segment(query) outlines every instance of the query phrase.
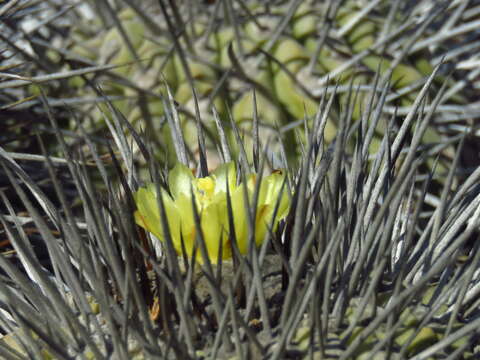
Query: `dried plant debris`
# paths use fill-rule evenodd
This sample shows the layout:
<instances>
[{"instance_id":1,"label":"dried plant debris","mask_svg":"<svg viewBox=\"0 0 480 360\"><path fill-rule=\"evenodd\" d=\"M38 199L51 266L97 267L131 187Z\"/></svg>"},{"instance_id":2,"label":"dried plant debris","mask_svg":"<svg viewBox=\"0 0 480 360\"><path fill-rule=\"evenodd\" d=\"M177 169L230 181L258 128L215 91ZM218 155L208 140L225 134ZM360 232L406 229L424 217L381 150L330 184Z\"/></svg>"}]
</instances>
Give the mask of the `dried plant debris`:
<instances>
[{"instance_id":1,"label":"dried plant debris","mask_svg":"<svg viewBox=\"0 0 480 360\"><path fill-rule=\"evenodd\" d=\"M480 204L477 109L478 73L478 1L327 1L319 3L312 1L122 1L44 2L13 0L0 2L0 107L0 279L0 357L7 359L365 359L477 358L480 354L479 271Z\"/></svg>"}]
</instances>

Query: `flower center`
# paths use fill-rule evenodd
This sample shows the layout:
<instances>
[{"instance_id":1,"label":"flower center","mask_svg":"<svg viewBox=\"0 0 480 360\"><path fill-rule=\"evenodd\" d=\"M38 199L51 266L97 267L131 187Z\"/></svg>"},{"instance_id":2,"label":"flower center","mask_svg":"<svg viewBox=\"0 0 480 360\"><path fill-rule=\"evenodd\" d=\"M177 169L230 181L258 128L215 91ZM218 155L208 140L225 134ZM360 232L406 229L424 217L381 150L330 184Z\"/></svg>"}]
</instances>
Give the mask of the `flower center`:
<instances>
[{"instance_id":1,"label":"flower center","mask_svg":"<svg viewBox=\"0 0 480 360\"><path fill-rule=\"evenodd\" d=\"M206 178L202 178L196 179L196 186L197 194L196 194L198 201L199 199L200 204L204 204L210 202L212 197L213 197L215 188L215 180L210 177L204 177Z\"/></svg>"}]
</instances>

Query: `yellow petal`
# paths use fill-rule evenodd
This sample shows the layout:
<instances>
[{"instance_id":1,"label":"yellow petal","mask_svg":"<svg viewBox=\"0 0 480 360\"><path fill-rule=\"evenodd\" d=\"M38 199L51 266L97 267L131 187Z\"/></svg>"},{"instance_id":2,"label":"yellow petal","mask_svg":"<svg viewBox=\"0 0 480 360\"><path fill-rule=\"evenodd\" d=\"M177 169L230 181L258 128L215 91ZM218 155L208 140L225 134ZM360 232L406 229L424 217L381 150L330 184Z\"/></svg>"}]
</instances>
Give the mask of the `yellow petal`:
<instances>
[{"instance_id":1,"label":"yellow petal","mask_svg":"<svg viewBox=\"0 0 480 360\"><path fill-rule=\"evenodd\" d=\"M175 199L182 193L189 195L191 192L192 180L194 180L194 176L189 168L181 163L177 163L174 167L169 173L168 180L169 185L169 189L174 199Z\"/></svg>"},{"instance_id":2,"label":"yellow petal","mask_svg":"<svg viewBox=\"0 0 480 360\"><path fill-rule=\"evenodd\" d=\"M247 224L246 211L243 192L243 185L237 187L231 195L232 212L234 220L235 234L237 242L238 247L241 254L246 254L248 250L248 233Z\"/></svg>"},{"instance_id":3,"label":"yellow petal","mask_svg":"<svg viewBox=\"0 0 480 360\"><path fill-rule=\"evenodd\" d=\"M193 214L192 201L191 197L186 194L182 193L175 201L179 217L181 232L187 254L190 257L193 251L195 239L195 224ZM181 254L181 240L179 240L180 249L179 254Z\"/></svg>"},{"instance_id":4,"label":"yellow petal","mask_svg":"<svg viewBox=\"0 0 480 360\"><path fill-rule=\"evenodd\" d=\"M285 181L285 175L277 171L262 180L257 207L256 226L256 237L255 237L257 245L261 244L263 242L265 234L269 226L273 225L272 231L275 231L279 221L287 215L290 200L287 191ZM278 202L278 207L275 219L273 217L277 204Z\"/></svg>"},{"instance_id":5,"label":"yellow petal","mask_svg":"<svg viewBox=\"0 0 480 360\"><path fill-rule=\"evenodd\" d=\"M262 187L263 193L261 193L262 197L259 199L263 202L270 205L276 203L282 189L283 184L285 180L285 175L278 171L277 171L266 177L262 183ZM286 186L284 186L283 193L286 194Z\"/></svg>"},{"instance_id":6,"label":"yellow petal","mask_svg":"<svg viewBox=\"0 0 480 360\"><path fill-rule=\"evenodd\" d=\"M267 195L265 202L271 205L271 213L273 214L274 209L278 202L277 219L279 220L284 218L287 214L289 209L290 203L290 197L288 191L287 184L285 183L286 179L285 175L280 173L275 173L271 175L271 186ZM267 216L268 219L268 213Z\"/></svg>"},{"instance_id":7,"label":"yellow petal","mask_svg":"<svg viewBox=\"0 0 480 360\"><path fill-rule=\"evenodd\" d=\"M148 188L141 188L136 192L134 196L137 207L137 211L135 213L135 219L138 225L153 233L157 238L162 239L162 234L160 224L160 219L155 192L150 185Z\"/></svg>"},{"instance_id":8,"label":"yellow petal","mask_svg":"<svg viewBox=\"0 0 480 360\"><path fill-rule=\"evenodd\" d=\"M175 248L177 252L181 252L180 239L180 217L175 203L165 190L161 189L162 198L168 223L170 234ZM162 235L164 235L163 226L160 220L160 227L162 230ZM164 236L161 237L164 239Z\"/></svg>"},{"instance_id":9,"label":"yellow petal","mask_svg":"<svg viewBox=\"0 0 480 360\"><path fill-rule=\"evenodd\" d=\"M220 165L212 174L212 176L215 180L215 194L222 192L226 192L228 183L229 192L231 193L235 190L236 186L236 168L234 162L230 162Z\"/></svg>"},{"instance_id":10,"label":"yellow petal","mask_svg":"<svg viewBox=\"0 0 480 360\"><path fill-rule=\"evenodd\" d=\"M265 237L266 232L269 225L269 220L267 216L270 212L269 210L271 206L267 205L263 204L264 205L259 205L257 208L256 216L255 235L255 242L257 246L261 245Z\"/></svg>"},{"instance_id":11,"label":"yellow petal","mask_svg":"<svg viewBox=\"0 0 480 360\"><path fill-rule=\"evenodd\" d=\"M222 218L222 213L226 210L221 204L213 203L205 208L201 215L201 225L205 242L211 263L215 264L218 263L218 258L220 243L222 244L222 251L221 255L223 259L225 259L231 256L230 249L227 243L228 236L227 238ZM200 259L202 259L200 252Z\"/></svg>"},{"instance_id":12,"label":"yellow petal","mask_svg":"<svg viewBox=\"0 0 480 360\"><path fill-rule=\"evenodd\" d=\"M164 231L160 217L160 213L157 202L155 186L154 184L150 184L147 188L141 188L133 195L137 206L137 210L134 215L138 225L143 227L157 237L160 241L165 241ZM178 253L181 253L180 232L180 217L176 205L166 191L161 188L162 197L170 233L174 247Z\"/></svg>"}]
</instances>

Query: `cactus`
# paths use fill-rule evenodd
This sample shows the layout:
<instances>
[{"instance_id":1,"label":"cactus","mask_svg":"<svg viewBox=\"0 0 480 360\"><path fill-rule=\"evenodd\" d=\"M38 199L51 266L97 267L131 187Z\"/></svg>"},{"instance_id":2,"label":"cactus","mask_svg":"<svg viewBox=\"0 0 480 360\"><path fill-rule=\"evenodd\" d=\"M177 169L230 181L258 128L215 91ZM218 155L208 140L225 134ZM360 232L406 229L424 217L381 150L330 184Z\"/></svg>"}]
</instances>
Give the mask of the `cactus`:
<instances>
[{"instance_id":1,"label":"cactus","mask_svg":"<svg viewBox=\"0 0 480 360\"><path fill-rule=\"evenodd\" d=\"M0 155L2 188L0 221L3 228L0 288L0 357L10 359L153 359L243 359L328 358L351 359L478 357L478 244L480 199L478 162L474 162L475 124L467 128L459 112L473 117L475 71L455 70L449 78L444 68L457 65L455 52L447 50L444 65L432 60L453 42L471 41L455 35L474 25L475 4L440 4L425 0L407 7L397 1L281 2L266 5L253 1L143 3L147 9L125 0L118 10L108 1L90 3L99 9L85 30L71 13L70 36L62 39L70 55L51 56L48 64L35 52L32 74L20 78L5 64L3 72L12 79L0 83L11 103L6 105L7 125L23 117L38 119L36 143L20 128L12 141L5 130ZM66 117L59 89L73 97ZM81 97L103 102L98 108ZM26 56L7 43L16 56ZM467 28L444 16L468 23ZM62 48L48 47L59 55Z\"/></svg>"},{"instance_id":2,"label":"cactus","mask_svg":"<svg viewBox=\"0 0 480 360\"><path fill-rule=\"evenodd\" d=\"M314 2L305 1L290 15L285 5L280 5L269 12L262 12L262 7L249 4L251 11L260 13L254 20L250 17L235 21L228 7L223 10L230 14L212 28L215 18L211 18L214 7L202 7L192 26L198 41L192 41L192 34L179 37L179 45L199 60L187 59L194 84L190 84L181 60L186 54L176 54L172 44L158 38L133 8L126 7L117 17L124 22L124 28L141 61L137 63L118 29L114 27L93 39L98 45L98 61L122 65L116 72L151 92L165 95L164 83L169 86L181 110L196 114L196 105L190 87L195 85L201 112L202 124L210 134L216 132L210 106L214 103L221 120L229 122L229 107L236 121L253 120L253 113L250 80L257 86L259 114L269 114L259 120L267 126L288 127L295 119L310 118L316 113L325 79L344 87L366 86L373 82L377 70L380 77L387 76L395 92L402 93L387 102L406 108L411 107L421 85L434 68L427 52L401 53L402 46L411 46L407 37L392 30L403 25L409 11L399 9L390 17L391 5L384 1L364 12L360 1L347 1L336 7L333 1L318 7ZM158 133L165 122L161 120L164 115L162 101L148 97L148 107L142 110L133 102L118 105L131 122L143 128L150 128L154 124L153 130ZM361 90L355 100L351 117L354 122L361 117L366 104L365 90ZM193 144L197 135L192 119L180 112L181 125ZM329 12L332 18L331 31L327 33L323 46L319 47L319 28ZM291 17L283 33L273 44L270 37L283 15ZM331 141L338 130L338 113L328 120L326 138ZM226 71L239 71L232 59L232 53L248 78L229 77L221 78ZM132 95L124 85L117 86L114 79L104 91ZM346 110L351 101L347 89L338 94L339 107ZM424 142L439 142L442 135L431 127ZM296 136L289 136L289 152L299 151ZM395 57L388 56L388 35L395 41ZM228 89L228 96L211 98L212 91ZM83 41L77 38L72 52L79 48L79 55L84 53ZM435 17L419 13L414 15L426 22L434 21ZM439 88L440 78L430 92L432 97ZM161 137L157 141L168 144L172 141ZM166 25L157 20L158 26L167 31ZM466 100L457 96L454 101L462 103ZM382 135L381 131L376 138L377 147ZM259 50L271 53L267 58ZM428 35L419 32L420 40ZM146 109L149 120L144 119ZM215 146L208 141L208 147ZM452 148L445 150L452 154ZM242 127L249 131L244 123Z\"/></svg>"}]
</instances>

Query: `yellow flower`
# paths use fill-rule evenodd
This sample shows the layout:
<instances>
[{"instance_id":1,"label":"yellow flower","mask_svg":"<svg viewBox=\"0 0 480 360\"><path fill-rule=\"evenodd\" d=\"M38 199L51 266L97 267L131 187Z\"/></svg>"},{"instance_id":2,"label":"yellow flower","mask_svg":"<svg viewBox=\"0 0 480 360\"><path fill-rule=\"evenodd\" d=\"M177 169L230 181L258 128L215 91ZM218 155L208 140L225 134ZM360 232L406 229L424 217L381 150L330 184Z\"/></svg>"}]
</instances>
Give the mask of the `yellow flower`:
<instances>
[{"instance_id":1,"label":"yellow flower","mask_svg":"<svg viewBox=\"0 0 480 360\"><path fill-rule=\"evenodd\" d=\"M161 188L161 193L167 217L170 234L177 254L182 255L182 238L188 256L192 255L196 238L196 229L192 201L192 193L195 198L197 208L200 218L200 225L205 241L210 261L214 264L218 262L219 247L222 243L222 259L229 259L232 255L229 233L230 229L228 213L227 196L227 185L230 193L235 233L240 253L245 255L248 250L248 224L246 208L244 198L244 186L236 184L236 169L233 163L223 164L208 177L200 178L195 178L187 167L179 163L169 173L168 181L169 191ZM286 190L285 177L279 170L263 178L260 185L255 223L255 242L257 246L261 244L271 223L278 202L278 209L273 223L274 231L279 221L286 216L290 204L290 200ZM154 184L150 184L146 187L140 188L134 195L137 208L135 215L136 223L153 234L161 241L165 241L164 233L158 206L156 189ZM257 178L257 174L250 174L247 178L247 190L249 201L252 204ZM197 250L197 261L202 262L201 250Z\"/></svg>"}]
</instances>

